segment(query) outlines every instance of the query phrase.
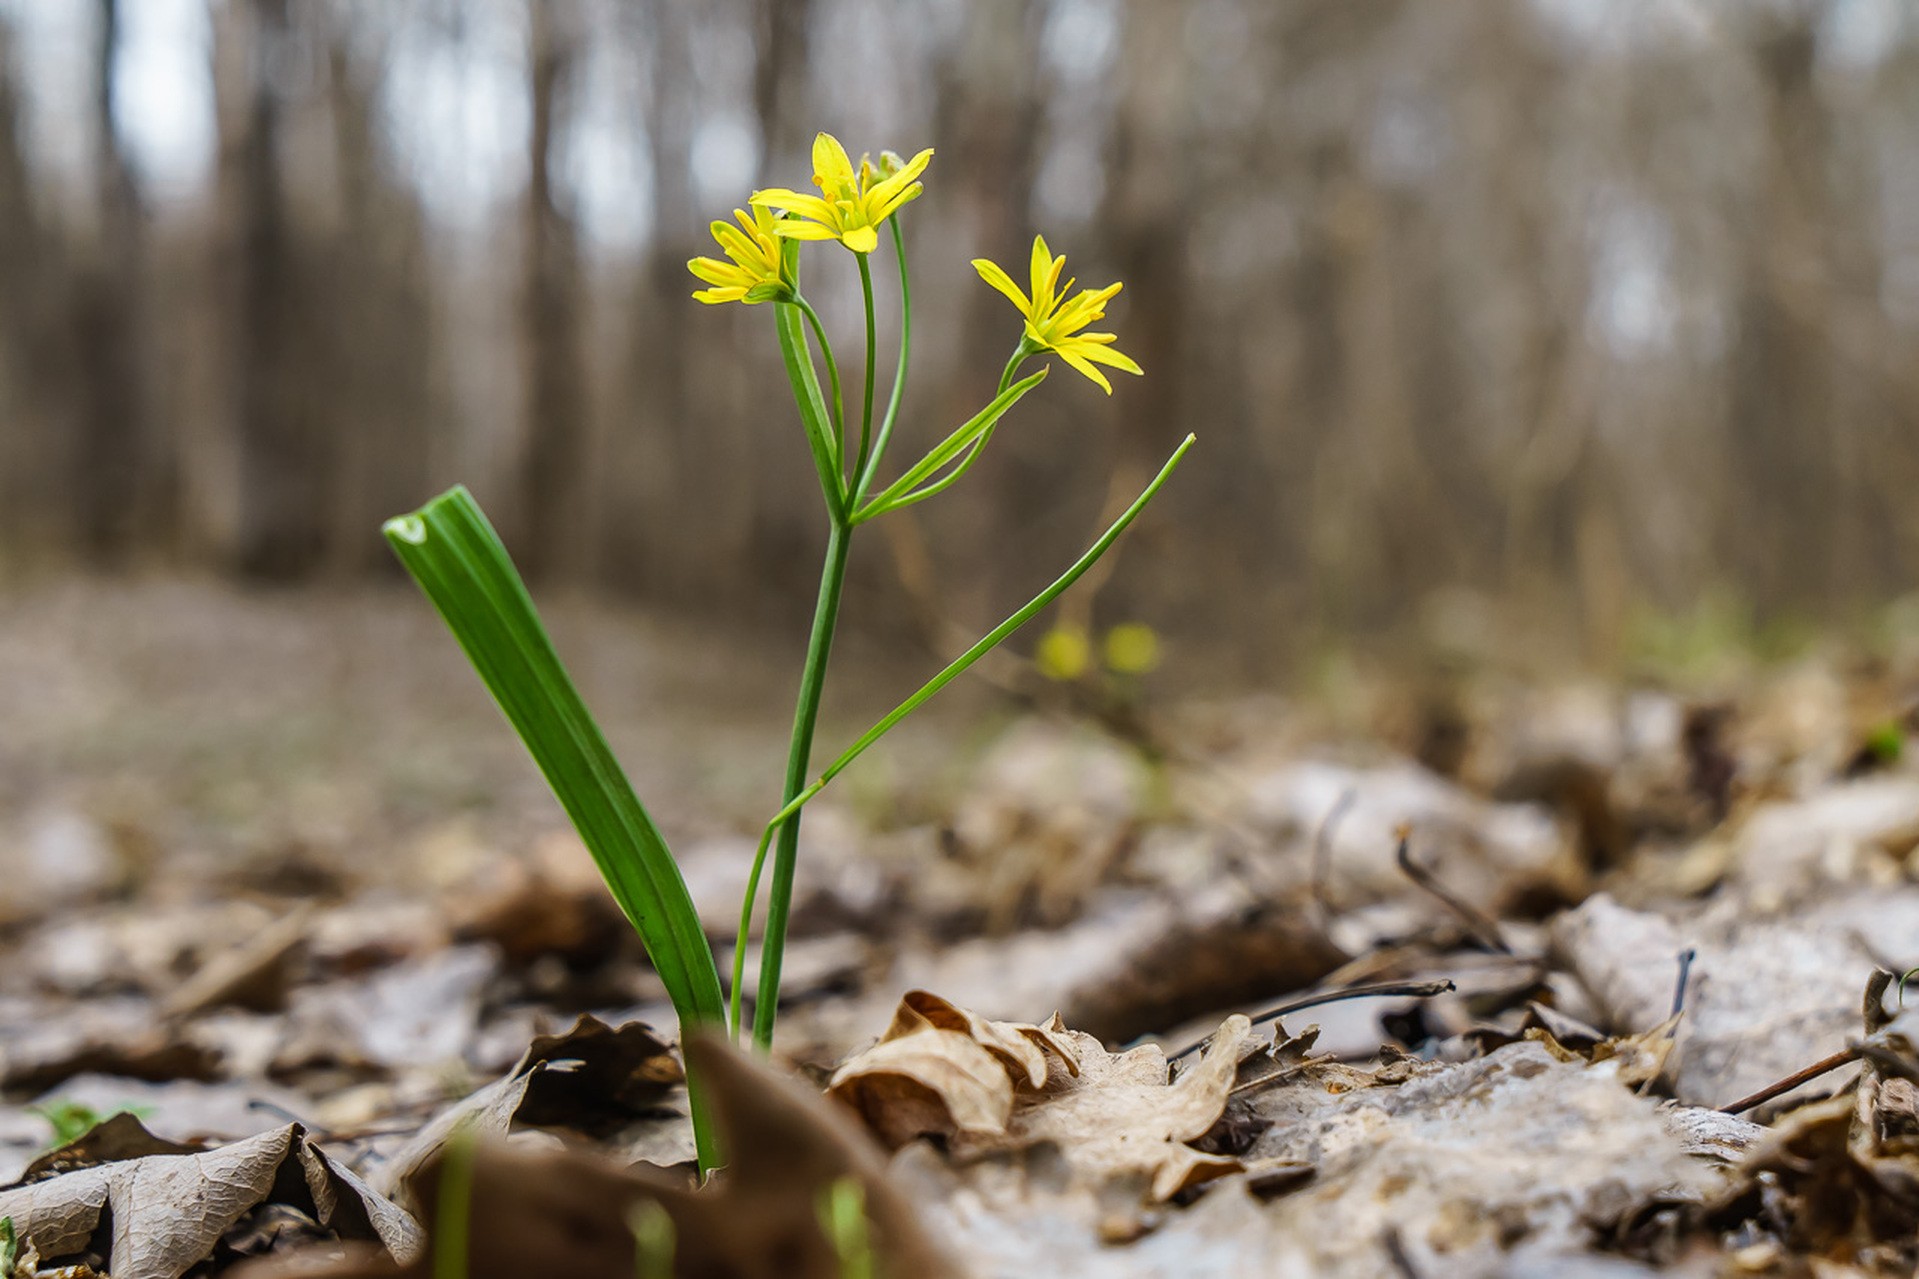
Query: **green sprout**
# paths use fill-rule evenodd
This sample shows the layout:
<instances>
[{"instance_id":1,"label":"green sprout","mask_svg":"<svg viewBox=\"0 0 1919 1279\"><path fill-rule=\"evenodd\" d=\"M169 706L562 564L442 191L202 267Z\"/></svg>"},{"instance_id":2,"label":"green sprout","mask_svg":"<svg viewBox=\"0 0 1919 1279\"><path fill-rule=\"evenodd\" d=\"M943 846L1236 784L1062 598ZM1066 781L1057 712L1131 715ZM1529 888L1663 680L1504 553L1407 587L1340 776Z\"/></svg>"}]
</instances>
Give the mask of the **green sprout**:
<instances>
[{"instance_id":1,"label":"green sprout","mask_svg":"<svg viewBox=\"0 0 1919 1279\"><path fill-rule=\"evenodd\" d=\"M29 1107L33 1111L47 1121L53 1132L47 1150L57 1149L78 1140L100 1124L116 1115L126 1113L142 1119L151 1113L151 1108L129 1105L121 1105L102 1112L83 1102L67 1099Z\"/></svg>"},{"instance_id":2,"label":"green sprout","mask_svg":"<svg viewBox=\"0 0 1919 1279\"><path fill-rule=\"evenodd\" d=\"M840 1279L875 1279L876 1267L866 1212L865 1188L857 1178L847 1175L835 1180L822 1190L817 1208L819 1219L839 1262Z\"/></svg>"},{"instance_id":3,"label":"green sprout","mask_svg":"<svg viewBox=\"0 0 1919 1279\"><path fill-rule=\"evenodd\" d=\"M628 1222L635 1239L635 1261L636 1279L672 1279L676 1239L675 1225L669 1213L656 1200L643 1200L629 1213Z\"/></svg>"},{"instance_id":4,"label":"green sprout","mask_svg":"<svg viewBox=\"0 0 1919 1279\"><path fill-rule=\"evenodd\" d=\"M1139 366L1113 348L1114 334L1085 332L1120 286L1078 291L1042 238L1033 245L1028 293L990 261L973 263L984 280L1011 300L1023 316L1022 333L987 404L889 482L880 478L901 412L911 340L911 289L899 210L918 197L931 150L904 162L888 153L855 167L838 141L822 133L814 146L816 196L778 188L756 193L734 221L712 224L724 258L696 258L688 266L707 287L693 296L705 304L771 305L775 332L828 519L825 555L795 709L779 806L763 829L741 908L729 990L723 995L718 966L675 858L621 769L563 665L504 546L471 494L459 486L385 525L387 541L441 615L546 778L638 935L670 996L684 1036L706 1026L741 1035L746 945L764 877L768 888L751 1034L759 1051L771 1051L804 806L881 737L1058 598L1094 565L1165 484L1194 440L1188 434L1151 482L1075 563L844 749L816 776L811 773L812 750L854 529L939 494L970 472L1007 412L1047 377L1046 369L1019 376L1027 361L1049 353L1111 393L1099 366L1137 374ZM801 289L800 254L806 242L836 242L855 256L865 310L865 361L854 437L840 369L823 324ZM900 335L892 388L875 422L877 327L871 264L881 225L892 236L900 299ZM700 1079L689 1071L688 1086L700 1166L707 1172L723 1163ZM1113 669L1139 674L1156 659L1143 629L1108 644Z\"/></svg>"}]
</instances>

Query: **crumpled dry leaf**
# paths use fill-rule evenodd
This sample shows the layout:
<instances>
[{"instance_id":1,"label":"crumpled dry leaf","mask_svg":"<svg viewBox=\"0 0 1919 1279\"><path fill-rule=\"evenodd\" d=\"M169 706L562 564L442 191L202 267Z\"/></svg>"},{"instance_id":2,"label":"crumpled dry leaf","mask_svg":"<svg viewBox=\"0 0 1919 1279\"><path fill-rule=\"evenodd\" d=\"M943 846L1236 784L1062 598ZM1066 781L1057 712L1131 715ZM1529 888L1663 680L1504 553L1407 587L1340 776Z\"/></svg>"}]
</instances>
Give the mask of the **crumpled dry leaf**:
<instances>
[{"instance_id":1,"label":"crumpled dry leaf","mask_svg":"<svg viewBox=\"0 0 1919 1279\"><path fill-rule=\"evenodd\" d=\"M1042 1089L1052 1076L1049 1051L1070 1075L1079 1073L1078 1053L1059 1028L986 1020L926 991L910 991L902 998L889 1028L877 1043L843 1063L830 1079L829 1094L857 1111L885 1144L893 1149L920 1136L1004 1133L1017 1091Z\"/></svg>"},{"instance_id":2,"label":"crumpled dry leaf","mask_svg":"<svg viewBox=\"0 0 1919 1279\"><path fill-rule=\"evenodd\" d=\"M115 1279L176 1279L208 1256L217 1241L249 1212L276 1195L292 1195L292 1204L344 1239L378 1240L394 1256L409 1259L419 1251L420 1231L412 1219L314 1146L300 1125L292 1125L198 1154L148 1154L85 1167L0 1192L0 1217L12 1219L17 1238L31 1242L41 1258L52 1261L87 1251L105 1231L108 1268ZM131 1115L116 1119L116 1150L153 1148L130 1134Z\"/></svg>"},{"instance_id":3,"label":"crumpled dry leaf","mask_svg":"<svg viewBox=\"0 0 1919 1279\"><path fill-rule=\"evenodd\" d=\"M1677 1205L1653 1204L1621 1241L1628 1252L1661 1262L1697 1238L1742 1237L1755 1252L1782 1261L1781 1250L1812 1259L1811 1274L1852 1273L1825 1269L1825 1262L1859 1262L1864 1274L1910 1274L1919 1254L1913 1240L1919 1227L1919 1158L1887 1156L1876 1149L1870 1126L1860 1122L1861 1101L1853 1097L1835 1097L1796 1108L1752 1143L1736 1167L1737 1177L1706 1201Z\"/></svg>"},{"instance_id":4,"label":"crumpled dry leaf","mask_svg":"<svg viewBox=\"0 0 1919 1279\"><path fill-rule=\"evenodd\" d=\"M1055 1143L1074 1173L1088 1184L1101 1185L1137 1175L1147 1180L1149 1200L1162 1203L1188 1187L1242 1170L1239 1158L1198 1151L1188 1144L1206 1135L1224 1112L1252 1026L1245 1016L1235 1014L1224 1021L1200 1061L1169 1085L1167 1060L1157 1045L1144 1045L1119 1055L1109 1054L1093 1037L1075 1033L1081 1070L1072 1081L1044 1095L1021 1098L1002 1135L981 1138L969 1133L954 1144L954 1155L963 1158L999 1149Z\"/></svg>"},{"instance_id":5,"label":"crumpled dry leaf","mask_svg":"<svg viewBox=\"0 0 1919 1279\"><path fill-rule=\"evenodd\" d=\"M407 1182L439 1153L455 1132L464 1129L478 1138L504 1138L521 1127L560 1130L617 1142L628 1156L662 1164L689 1162L695 1157L685 1098L683 1070L665 1041L643 1022L628 1022L615 1029L589 1015L582 1015L567 1032L536 1038L511 1072L441 1112L376 1171L371 1180L375 1187L409 1208ZM635 1126L643 1126L651 1139L642 1150Z\"/></svg>"},{"instance_id":6,"label":"crumpled dry leaf","mask_svg":"<svg viewBox=\"0 0 1919 1279\"><path fill-rule=\"evenodd\" d=\"M988 1021L923 991L905 996L882 1041L847 1061L835 1074L828 1092L851 1106L884 1142L895 1149L924 1134L946 1137L957 1159L1055 1143L1076 1175L1094 1186L1132 1175L1145 1179L1149 1198L1162 1202L1190 1185L1240 1169L1237 1159L1197 1151L1187 1144L1205 1135L1224 1112L1251 1024L1242 1015L1228 1018L1199 1064L1172 1084L1163 1050L1149 1044L1115 1056L1089 1034L1067 1030L1057 1016L1046 1026Z\"/></svg>"},{"instance_id":7,"label":"crumpled dry leaf","mask_svg":"<svg viewBox=\"0 0 1919 1279\"><path fill-rule=\"evenodd\" d=\"M674 1273L742 1279L842 1279L842 1259L820 1229L819 1206L822 1191L847 1177L860 1183L878 1273L917 1279L959 1279L963 1272L929 1237L894 1182L882 1154L843 1109L825 1103L817 1093L733 1048L722 1036L703 1036L690 1041L686 1051L706 1082L725 1148L735 1153L729 1166L706 1188L691 1191L660 1172L621 1168L584 1152L481 1145L473 1157L469 1239L470 1279L516 1279L548 1275L579 1279L630 1279L636 1249L629 1224L634 1207L650 1199L665 1209L674 1222ZM396 1279L426 1279L434 1273L431 1249L403 1268L383 1258L312 1268L285 1258L236 1270L232 1279ZM422 1169L411 1190L420 1202L436 1203L444 1152Z\"/></svg>"}]
</instances>

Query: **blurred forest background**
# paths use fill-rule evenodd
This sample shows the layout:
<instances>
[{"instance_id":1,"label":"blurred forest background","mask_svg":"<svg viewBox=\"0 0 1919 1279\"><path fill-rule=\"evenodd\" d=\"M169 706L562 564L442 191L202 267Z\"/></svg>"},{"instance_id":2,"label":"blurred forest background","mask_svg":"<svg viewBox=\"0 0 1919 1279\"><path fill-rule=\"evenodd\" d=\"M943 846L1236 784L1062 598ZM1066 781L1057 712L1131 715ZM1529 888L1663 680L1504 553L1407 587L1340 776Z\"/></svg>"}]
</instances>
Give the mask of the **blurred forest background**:
<instances>
[{"instance_id":1,"label":"blurred forest background","mask_svg":"<svg viewBox=\"0 0 1919 1279\"><path fill-rule=\"evenodd\" d=\"M1919 18L1906 0L710 0L0 0L0 569L186 567L296 583L390 574L378 522L458 480L477 491L531 576L746 625L801 615L812 593L823 520L763 309L698 307L684 260L711 247L705 228L761 185L805 186L813 131L833 130L853 151L937 147L925 197L907 211L919 329L901 449L937 438L987 398L1017 318L966 266L975 254L1017 264L1041 229L1084 283L1127 282L1109 324L1149 372L1108 399L1068 374L1047 383L959 490L918 510L856 564L857 617L919 617L937 581L952 615L984 619L1087 541L1113 488L1137 484L1186 430L1202 445L1126 549L1099 612L1220 639L1253 670L1274 670L1332 636L1540 634L1594 660L1618 653L1637 615L1690 615L1718 600L1759 619L1857 620L1912 589L1919 558ZM818 254L811 291L858 352L850 264Z\"/></svg>"}]
</instances>

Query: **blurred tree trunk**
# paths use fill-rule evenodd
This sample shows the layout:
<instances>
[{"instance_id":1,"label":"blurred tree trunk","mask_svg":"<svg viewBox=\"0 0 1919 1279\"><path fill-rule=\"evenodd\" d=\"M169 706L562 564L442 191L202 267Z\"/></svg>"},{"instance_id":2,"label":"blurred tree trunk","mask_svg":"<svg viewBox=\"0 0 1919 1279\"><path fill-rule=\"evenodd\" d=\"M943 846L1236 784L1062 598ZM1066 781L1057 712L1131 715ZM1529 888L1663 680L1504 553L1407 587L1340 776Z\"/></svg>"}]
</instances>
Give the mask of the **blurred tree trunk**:
<instances>
[{"instance_id":1,"label":"blurred tree trunk","mask_svg":"<svg viewBox=\"0 0 1919 1279\"><path fill-rule=\"evenodd\" d=\"M817 14L813 0L758 0L755 11L758 52L754 80L754 105L761 132L760 167L762 180L755 185L774 185L766 176L777 158L807 138L803 111L811 31Z\"/></svg>"},{"instance_id":2,"label":"blurred tree trunk","mask_svg":"<svg viewBox=\"0 0 1919 1279\"><path fill-rule=\"evenodd\" d=\"M609 441L608 464L601 479L606 508L621 513L602 532L603 555L615 585L660 599L681 602L703 595L710 605L717 586L742 574L715 569L726 560L723 537L741 535L742 529L721 527L709 495L719 487L711 460L720 449L718 423L688 421L689 384L697 375L687 297L693 287L684 264L690 256L711 251L692 235L697 222L691 185L695 97L689 8L666 0L651 0L632 9L632 37L647 59L646 127L652 162L653 231L632 281L630 345L620 392L628 410ZM673 529L698 529L696 536L662 534Z\"/></svg>"},{"instance_id":3,"label":"blurred tree trunk","mask_svg":"<svg viewBox=\"0 0 1919 1279\"><path fill-rule=\"evenodd\" d=\"M390 561L377 529L384 518L419 504L425 497L428 438L435 413L423 218L415 193L398 186L385 168L379 142L375 90L349 50L350 29L343 21L332 28L327 58L327 89L342 214L328 249L330 268L324 273L330 295L327 351L339 391L339 405L332 417L338 471L327 538L330 570L344 575Z\"/></svg>"},{"instance_id":4,"label":"blurred tree trunk","mask_svg":"<svg viewBox=\"0 0 1919 1279\"><path fill-rule=\"evenodd\" d=\"M75 290L73 320L81 373L76 385L80 400L73 462L76 470L71 489L78 535L88 556L102 563L117 560L129 550L143 523L141 483L147 469L158 460L144 429L148 403L143 368L140 327L144 218L137 187L116 129L113 63L120 35L119 0L97 0L91 90L98 231Z\"/></svg>"},{"instance_id":5,"label":"blurred tree trunk","mask_svg":"<svg viewBox=\"0 0 1919 1279\"><path fill-rule=\"evenodd\" d=\"M580 329L586 299L581 288L578 235L569 213L559 208L553 185L556 104L565 88L577 47L577 16L569 6L563 13L552 0L536 0L531 4L530 131L521 334L526 354L526 440L522 478L523 546L515 551L530 576L549 578L578 575L585 549L583 521L587 428L584 361Z\"/></svg>"},{"instance_id":6,"label":"blurred tree trunk","mask_svg":"<svg viewBox=\"0 0 1919 1279\"><path fill-rule=\"evenodd\" d=\"M292 226L281 171L282 88L278 74L295 56L287 0L253 0L234 14L246 40L245 82L232 88L245 96L237 110L221 113L234 129L221 144L220 191L231 283L226 369L239 458L236 565L247 574L280 578L302 575L316 566L323 551L329 459L323 434L308 416L315 408L298 383L303 357L298 321L303 301Z\"/></svg>"},{"instance_id":7,"label":"blurred tree trunk","mask_svg":"<svg viewBox=\"0 0 1919 1279\"><path fill-rule=\"evenodd\" d=\"M1732 465L1744 478L1734 491L1744 499L1731 525L1740 541L1734 562L1742 562L1757 604L1770 611L1807 601L1829 602L1838 493L1834 489L1831 369L1826 355L1831 309L1821 265L1818 227L1827 217L1825 159L1830 132L1815 77L1817 38L1812 15L1781 15L1763 21L1754 49L1768 125L1758 193L1749 214L1736 343L1729 371L1734 376Z\"/></svg>"},{"instance_id":8,"label":"blurred tree trunk","mask_svg":"<svg viewBox=\"0 0 1919 1279\"><path fill-rule=\"evenodd\" d=\"M937 187L955 223L969 228L980 255L1002 264L1016 280L1025 280L1034 229L1032 193L1037 181L1044 100L1040 92L1039 51L1044 11L1037 5L982 5L957 33L956 43L934 67L934 134L941 142ZM1028 564L1003 552L1007 543L1062 547L1082 539L1085 510L1064 510L1058 500L1060 464L1083 474L1083 459L1053 457L1053 466L1035 462L1025 432L1001 433L969 482L979 490L969 527L990 526L1007 540L939 536L940 522L958 514L927 511L933 544L959 552L952 571L995 595L1007 576L1024 585ZM1019 318L995 291L968 281L958 309L959 381L944 388L944 403L932 397L934 422L963 422L990 396L998 374L1020 337ZM984 610L985 600L957 600L950 612L963 615ZM1059 380L1078 376L1056 367L1048 390L1060 397ZM1077 248L1048 240L1056 254ZM1042 529L1057 530L1057 539L1048 539ZM1030 398L1019 411L1031 412Z\"/></svg>"},{"instance_id":9,"label":"blurred tree trunk","mask_svg":"<svg viewBox=\"0 0 1919 1279\"><path fill-rule=\"evenodd\" d=\"M0 19L0 276L8 285L0 290L0 338L6 346L0 363L0 409L10 427L0 431L0 534L13 544L36 541L48 531L41 526L48 514L46 462L50 443L46 409L48 358L46 312L50 300L58 297L49 268L52 247L33 206L33 179L21 143L15 40L11 26Z\"/></svg>"}]
</instances>

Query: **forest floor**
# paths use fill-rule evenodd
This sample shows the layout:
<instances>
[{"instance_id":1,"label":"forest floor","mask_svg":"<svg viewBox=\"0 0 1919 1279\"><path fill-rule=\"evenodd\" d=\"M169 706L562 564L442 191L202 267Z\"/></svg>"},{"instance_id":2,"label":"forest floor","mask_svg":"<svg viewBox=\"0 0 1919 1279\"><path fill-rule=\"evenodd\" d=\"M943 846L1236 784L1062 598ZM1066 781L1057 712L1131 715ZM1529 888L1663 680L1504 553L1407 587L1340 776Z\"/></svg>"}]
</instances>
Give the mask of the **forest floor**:
<instances>
[{"instance_id":1,"label":"forest floor","mask_svg":"<svg viewBox=\"0 0 1919 1279\"><path fill-rule=\"evenodd\" d=\"M692 1143L672 1012L583 850L436 618L404 588L271 593L170 580L45 583L0 604L0 1188L0 1274L149 1277L207 1274L431 1275L425 1237L465 1215L474 1277L628 1275L670 1221L677 1274L812 1275L1375 1276L1912 1275L1919 1262L1919 1012L1904 1009L1900 975L1919 962L1919 661L1824 651L1677 680L1357 680L1340 696L1122 699L1110 688L973 683L808 808L775 1067L697 1044L734 1157L715 1185L690 1191ZM677 853L726 971L739 893L780 764L795 655L600 606L551 606L556 642ZM823 749L863 727L924 673L904 657L850 644L835 665Z\"/></svg>"}]
</instances>

